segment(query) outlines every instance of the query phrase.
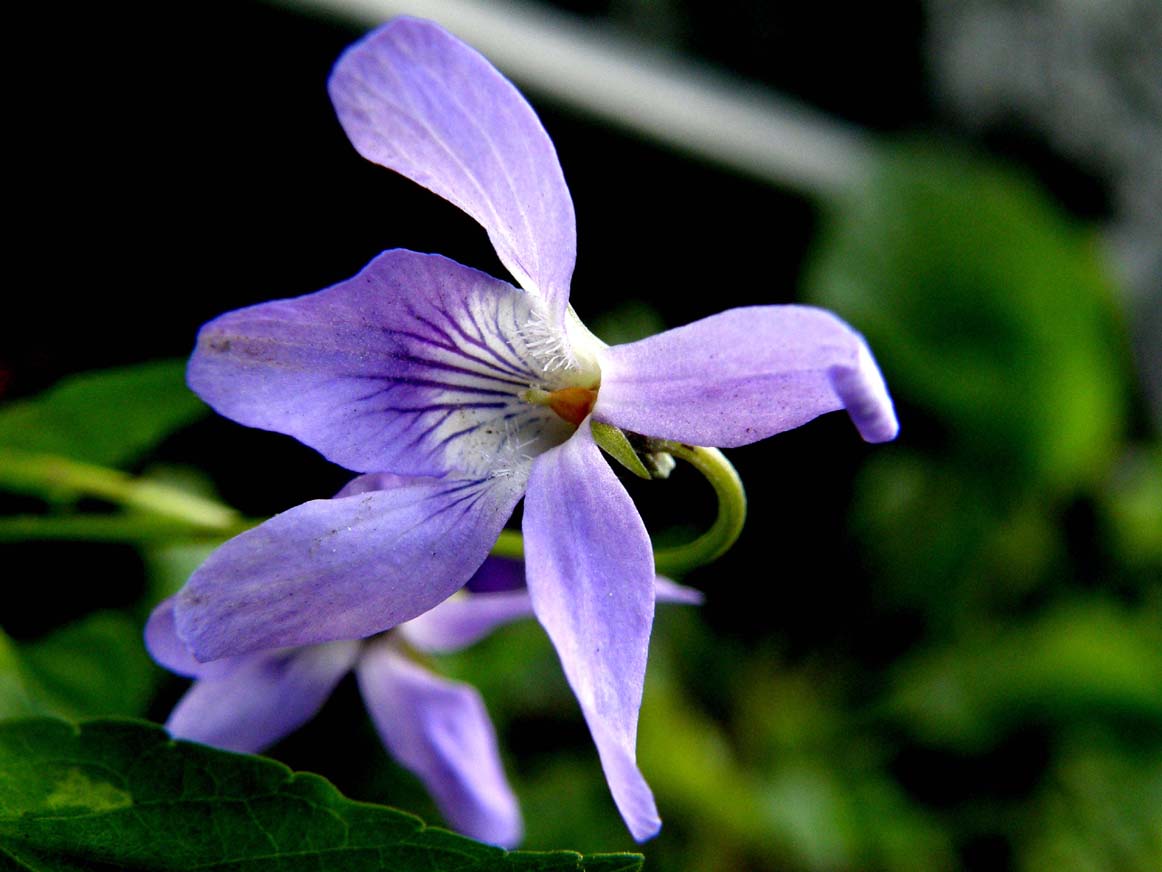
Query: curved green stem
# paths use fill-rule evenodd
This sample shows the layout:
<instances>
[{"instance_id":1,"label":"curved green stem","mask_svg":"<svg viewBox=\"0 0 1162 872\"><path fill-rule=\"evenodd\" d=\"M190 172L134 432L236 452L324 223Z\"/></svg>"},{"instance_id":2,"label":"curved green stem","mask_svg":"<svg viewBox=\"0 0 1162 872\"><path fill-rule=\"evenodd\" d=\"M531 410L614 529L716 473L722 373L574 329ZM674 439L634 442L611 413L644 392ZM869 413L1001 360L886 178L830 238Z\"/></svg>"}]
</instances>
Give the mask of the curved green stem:
<instances>
[{"instance_id":1,"label":"curved green stem","mask_svg":"<svg viewBox=\"0 0 1162 872\"><path fill-rule=\"evenodd\" d=\"M654 550L655 565L658 573L679 575L717 559L733 545L743 528L746 512L746 497L742 483L735 469L718 449L667 442L658 444L659 450L690 463L704 476L714 489L718 500L718 513L711 528L691 542L677 546ZM495 556L521 560L524 556L523 537L519 531L505 529L490 553Z\"/></svg>"},{"instance_id":2,"label":"curved green stem","mask_svg":"<svg viewBox=\"0 0 1162 872\"><path fill-rule=\"evenodd\" d=\"M733 466L718 449L670 442L662 443L661 450L694 466L712 486L718 499L718 513L710 529L691 542L672 547L655 550L655 564L658 573L680 575L711 562L724 554L736 541L744 525L746 513L746 496L741 480Z\"/></svg>"}]
</instances>

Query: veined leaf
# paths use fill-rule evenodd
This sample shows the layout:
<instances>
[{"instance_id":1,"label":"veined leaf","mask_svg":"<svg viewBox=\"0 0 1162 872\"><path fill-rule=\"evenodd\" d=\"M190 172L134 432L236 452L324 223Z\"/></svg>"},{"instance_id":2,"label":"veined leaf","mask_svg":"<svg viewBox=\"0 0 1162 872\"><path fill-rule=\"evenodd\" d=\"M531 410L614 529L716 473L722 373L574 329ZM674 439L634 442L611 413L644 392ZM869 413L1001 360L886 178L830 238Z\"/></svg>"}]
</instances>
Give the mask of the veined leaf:
<instances>
[{"instance_id":1,"label":"veined leaf","mask_svg":"<svg viewBox=\"0 0 1162 872\"><path fill-rule=\"evenodd\" d=\"M319 775L295 773L273 760L224 752L170 738L158 726L130 721L93 721L76 726L54 720L38 719L0 723L0 859L35 872L82 869L165 870L199 869L208 872L317 872L321 869L465 872L634 872L642 867L642 856L623 854L585 857L571 852L507 852L424 824L417 818L394 809L348 800Z\"/></svg>"}]
</instances>

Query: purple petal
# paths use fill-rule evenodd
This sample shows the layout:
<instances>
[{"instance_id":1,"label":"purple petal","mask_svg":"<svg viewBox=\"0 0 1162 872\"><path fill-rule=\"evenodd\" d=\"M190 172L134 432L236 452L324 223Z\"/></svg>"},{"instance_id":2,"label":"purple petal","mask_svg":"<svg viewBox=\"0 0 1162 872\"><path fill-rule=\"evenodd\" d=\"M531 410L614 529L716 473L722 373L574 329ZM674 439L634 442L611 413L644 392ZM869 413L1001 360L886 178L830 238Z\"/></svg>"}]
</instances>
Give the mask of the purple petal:
<instances>
[{"instance_id":1,"label":"purple petal","mask_svg":"<svg viewBox=\"0 0 1162 872\"><path fill-rule=\"evenodd\" d=\"M469 686L438 677L403 656L386 639L368 645L357 668L357 677L365 702L383 742L394 757L422 780L446 819L456 830L477 839L505 847L515 846L522 836L522 823L517 802L507 782L499 756L496 735L478 692Z\"/></svg>"},{"instance_id":2,"label":"purple petal","mask_svg":"<svg viewBox=\"0 0 1162 872\"><path fill-rule=\"evenodd\" d=\"M336 494L334 498L341 498L381 490L386 490L414 483L421 477L413 476L403 476L390 473L373 473L358 476L350 481Z\"/></svg>"},{"instance_id":3,"label":"purple petal","mask_svg":"<svg viewBox=\"0 0 1162 872\"><path fill-rule=\"evenodd\" d=\"M444 601L431 610L399 626L397 631L417 649L434 653L457 651L472 644L501 626L534 615L527 590L519 590L485 593L462 592Z\"/></svg>"},{"instance_id":4,"label":"purple petal","mask_svg":"<svg viewBox=\"0 0 1162 872\"><path fill-rule=\"evenodd\" d=\"M530 106L510 82L475 51L430 22L400 18L380 28L349 49L337 63L328 86L340 121L361 156L402 174L462 208L485 228L501 261L521 285L544 300L553 323L563 323L576 249L573 205L553 145Z\"/></svg>"},{"instance_id":5,"label":"purple petal","mask_svg":"<svg viewBox=\"0 0 1162 872\"><path fill-rule=\"evenodd\" d=\"M883 379L862 337L830 312L803 306L766 306L734 309L637 342L611 347L602 352L602 383L594 414L596 419L645 435L693 444L729 447L747 444L801 425L823 413L846 408L862 437L871 443L893 439L899 427Z\"/></svg>"},{"instance_id":6,"label":"purple petal","mask_svg":"<svg viewBox=\"0 0 1162 872\"><path fill-rule=\"evenodd\" d=\"M489 557L481 566L466 585L466 590L475 593L486 593L521 590L525 588L524 560L495 557Z\"/></svg>"},{"instance_id":7,"label":"purple petal","mask_svg":"<svg viewBox=\"0 0 1162 872\"><path fill-rule=\"evenodd\" d=\"M433 653L444 653L460 650L469 646L501 626L533 616L531 600L526 589L481 592L469 591L477 577L492 564L508 564L519 568L523 584L523 565L517 561L489 558L466 588L429 611L397 627L397 631L417 649ZM680 585L662 577L655 580L657 601L695 605L703 603L703 596L700 591Z\"/></svg>"},{"instance_id":8,"label":"purple petal","mask_svg":"<svg viewBox=\"0 0 1162 872\"><path fill-rule=\"evenodd\" d=\"M418 479L393 488L339 499L308 501L223 544L194 574L178 596L175 614L178 634L201 661L257 650L369 636L423 613L459 589L483 561L524 489L520 475L478 481Z\"/></svg>"},{"instance_id":9,"label":"purple petal","mask_svg":"<svg viewBox=\"0 0 1162 872\"><path fill-rule=\"evenodd\" d=\"M175 707L166 725L171 735L233 751L256 753L272 745L312 718L322 706L342 677L355 663L362 643L346 641L295 649L265 651L208 663L205 671Z\"/></svg>"},{"instance_id":10,"label":"purple petal","mask_svg":"<svg viewBox=\"0 0 1162 872\"><path fill-rule=\"evenodd\" d=\"M145 644L150 654L157 663L167 669L180 675L191 677L199 676L204 670L206 665L197 660L178 636L174 618L175 597L169 597L158 605L150 615L145 628Z\"/></svg>"},{"instance_id":11,"label":"purple petal","mask_svg":"<svg viewBox=\"0 0 1162 872\"><path fill-rule=\"evenodd\" d=\"M662 576L658 576L655 581L655 593L657 602L674 604L701 605L705 599L702 592L694 588L678 584Z\"/></svg>"},{"instance_id":12,"label":"purple petal","mask_svg":"<svg viewBox=\"0 0 1162 872\"><path fill-rule=\"evenodd\" d=\"M354 471L440 476L450 471L480 477L507 469L540 438L560 442L564 425L547 407L523 403L517 395L541 380L526 342L530 296L504 283L442 257L395 249L381 254L354 278L317 293L262 304L225 314L202 328L188 371L189 386L220 413L247 425L289 434L324 454L330 460Z\"/></svg>"},{"instance_id":13,"label":"purple petal","mask_svg":"<svg viewBox=\"0 0 1162 872\"><path fill-rule=\"evenodd\" d=\"M593 441L589 427L583 424L567 443L534 459L524 512L527 581L536 616L549 634L593 736L613 797L635 840L651 838L661 828L652 794L635 763L636 733L655 601L653 557L648 534L631 500Z\"/></svg>"}]
</instances>

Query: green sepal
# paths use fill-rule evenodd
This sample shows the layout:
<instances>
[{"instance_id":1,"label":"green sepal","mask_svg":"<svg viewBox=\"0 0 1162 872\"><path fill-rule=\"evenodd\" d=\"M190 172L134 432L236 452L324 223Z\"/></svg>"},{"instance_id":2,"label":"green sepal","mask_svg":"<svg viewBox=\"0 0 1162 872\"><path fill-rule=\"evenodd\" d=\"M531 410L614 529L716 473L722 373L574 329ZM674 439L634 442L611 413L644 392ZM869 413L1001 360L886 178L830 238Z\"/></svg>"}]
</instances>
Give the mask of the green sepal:
<instances>
[{"instance_id":1,"label":"green sepal","mask_svg":"<svg viewBox=\"0 0 1162 872\"><path fill-rule=\"evenodd\" d=\"M632 473L643 479L651 479L650 473L634 449L625 433L618 428L611 425L591 420L590 427L595 441L607 454L616 460Z\"/></svg>"}]
</instances>

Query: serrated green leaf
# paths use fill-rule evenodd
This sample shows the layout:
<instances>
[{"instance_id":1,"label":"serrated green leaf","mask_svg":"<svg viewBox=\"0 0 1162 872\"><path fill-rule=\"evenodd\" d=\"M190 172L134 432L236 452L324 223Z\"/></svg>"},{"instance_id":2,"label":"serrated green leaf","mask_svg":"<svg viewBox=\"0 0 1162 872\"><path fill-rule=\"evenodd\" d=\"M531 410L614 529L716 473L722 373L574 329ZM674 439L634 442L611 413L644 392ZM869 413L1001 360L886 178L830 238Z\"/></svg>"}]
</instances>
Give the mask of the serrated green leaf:
<instances>
[{"instance_id":1,"label":"serrated green leaf","mask_svg":"<svg viewBox=\"0 0 1162 872\"><path fill-rule=\"evenodd\" d=\"M183 360L152 362L130 367L86 373L65 380L36 398L0 405L0 446L40 453L55 454L96 464L119 466L131 461L173 432L189 424L208 412L208 408L185 385Z\"/></svg>"},{"instance_id":2,"label":"serrated green leaf","mask_svg":"<svg viewBox=\"0 0 1162 872\"><path fill-rule=\"evenodd\" d=\"M0 844L18 868L42 871L109 868L158 871L198 869L207 872L317 872L321 870L415 872L492 872L634 872L642 867L642 857L627 854L586 857L570 852L506 852L424 824L409 814L344 798L326 779L307 773L295 773L273 760L223 752L191 743L172 741L159 726L130 721L93 721L76 726L55 720L41 719L0 723Z\"/></svg>"},{"instance_id":3,"label":"serrated green leaf","mask_svg":"<svg viewBox=\"0 0 1162 872\"><path fill-rule=\"evenodd\" d=\"M1000 488L1031 480L1065 490L1097 480L1110 465L1126 416L1128 369L1124 332L1115 315L1115 288L1093 233L1073 222L1042 190L1012 170L937 144L914 144L886 150L870 183L835 205L806 276L806 295L814 302L833 308L866 335L898 400L920 407L938 419L951 446Z\"/></svg>"}]
</instances>

